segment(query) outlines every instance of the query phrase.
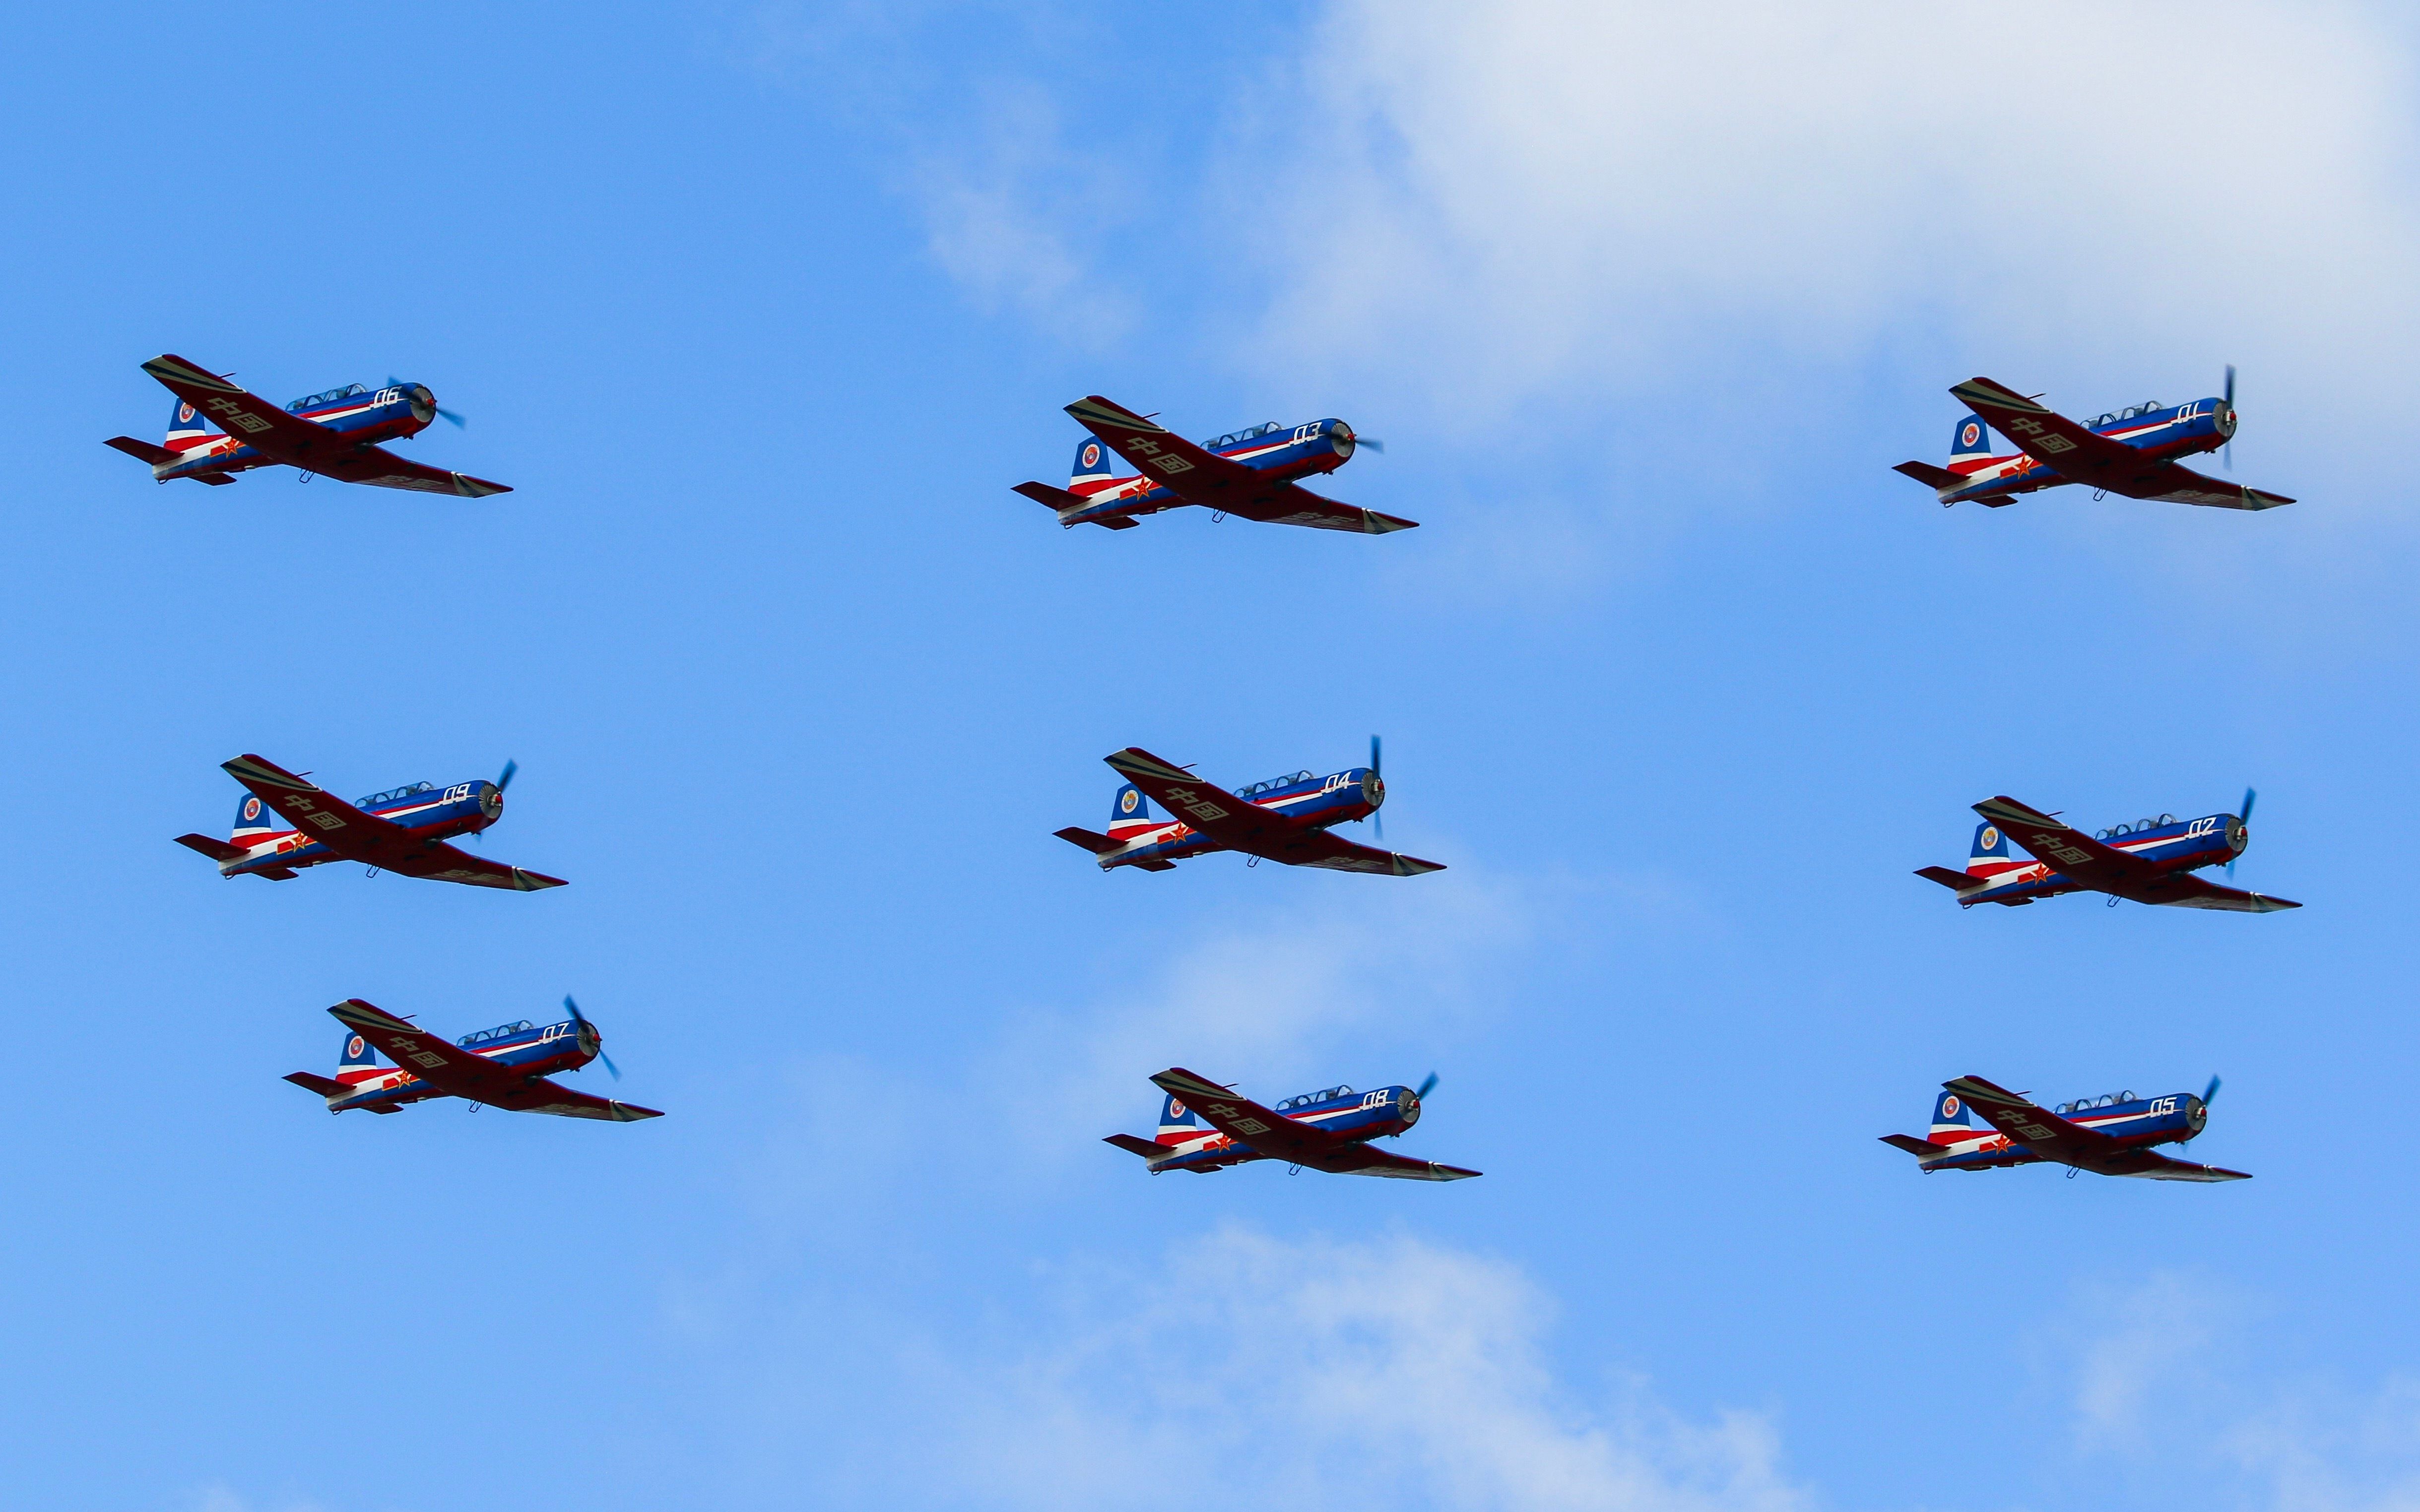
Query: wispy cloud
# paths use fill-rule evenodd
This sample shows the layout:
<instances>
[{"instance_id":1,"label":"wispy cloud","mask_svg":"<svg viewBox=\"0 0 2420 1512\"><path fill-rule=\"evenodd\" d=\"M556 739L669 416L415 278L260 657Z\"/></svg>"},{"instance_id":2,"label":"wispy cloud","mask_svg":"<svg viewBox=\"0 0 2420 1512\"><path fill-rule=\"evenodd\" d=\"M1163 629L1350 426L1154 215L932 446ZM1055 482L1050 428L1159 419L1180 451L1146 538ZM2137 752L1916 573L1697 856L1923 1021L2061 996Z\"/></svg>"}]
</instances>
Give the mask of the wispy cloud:
<instances>
[{"instance_id":1,"label":"wispy cloud","mask_svg":"<svg viewBox=\"0 0 2420 1512\"><path fill-rule=\"evenodd\" d=\"M1022 1319L1018 1342L934 1380L945 1468L971 1505L1069 1508L1129 1506L1138 1496L1182 1487L1184 1500L1269 1504L1359 1504L1475 1508L1790 1512L1807 1504L1784 1473L1772 1426L1746 1412L1694 1423L1670 1414L1636 1381L1592 1392L1558 1379L1544 1347L1554 1308L1516 1267L1406 1237L1282 1240L1239 1227L1176 1244L1138 1286L1133 1274L1069 1273L1055 1317Z\"/></svg>"}]
</instances>

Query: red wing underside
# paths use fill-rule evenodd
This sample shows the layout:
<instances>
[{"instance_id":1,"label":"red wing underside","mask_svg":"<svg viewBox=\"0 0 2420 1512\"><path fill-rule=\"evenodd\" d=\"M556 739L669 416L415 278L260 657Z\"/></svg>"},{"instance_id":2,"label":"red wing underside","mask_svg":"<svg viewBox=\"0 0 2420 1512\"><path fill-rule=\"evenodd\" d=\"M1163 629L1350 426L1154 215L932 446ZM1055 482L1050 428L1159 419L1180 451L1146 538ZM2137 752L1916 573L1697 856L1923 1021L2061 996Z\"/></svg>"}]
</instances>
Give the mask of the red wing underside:
<instances>
[{"instance_id":1,"label":"red wing underside","mask_svg":"<svg viewBox=\"0 0 2420 1512\"><path fill-rule=\"evenodd\" d=\"M1411 875L1444 870L1443 865L1360 845L1317 827L1302 824L1230 794L1139 748L1129 748L1104 760L1153 799L1219 846L1286 864L1380 874Z\"/></svg>"}]
</instances>

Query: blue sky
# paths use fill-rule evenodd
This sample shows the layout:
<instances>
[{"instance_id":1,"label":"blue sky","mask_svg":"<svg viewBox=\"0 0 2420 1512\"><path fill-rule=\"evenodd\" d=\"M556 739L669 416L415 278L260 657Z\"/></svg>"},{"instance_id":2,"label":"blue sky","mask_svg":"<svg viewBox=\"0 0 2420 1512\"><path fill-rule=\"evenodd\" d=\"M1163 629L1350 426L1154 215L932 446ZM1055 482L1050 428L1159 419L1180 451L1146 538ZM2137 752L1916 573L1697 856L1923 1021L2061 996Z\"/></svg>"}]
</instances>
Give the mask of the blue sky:
<instances>
[{"instance_id":1,"label":"blue sky","mask_svg":"<svg viewBox=\"0 0 2420 1512\"><path fill-rule=\"evenodd\" d=\"M1152 8L763 6L49 11L12 30L1 267L17 486L0 560L6 741L45 832L8 874L9 1240L0 1246L0 1504L239 1512L530 1505L1030 1507L1373 1497L1400 1506L2005 1512L2117 1496L2257 1509L2420 1506L2420 1411L2397 1085L2414 1057L2403 821L2420 674L2405 447L2420 232L2412 25L2384 7L2061 6L2008 19L1907 4L1831 14L1731 7L1334 5ZM2211 393L2242 367L2237 476L2304 501L2257 517L2059 495L1945 513L1887 466L1945 452L1957 380L1982 372L2079 413ZM1195 433L1335 414L1385 440L1327 491L1425 524L1380 540L1170 516L1131 532L1063 532L1007 486L1062 474L1087 392ZM136 364L167 349L280 397L396 374L472 417L404 449L518 488L465 502L255 475L230 489L155 488L101 438L156 431L168 401ZM1136 742L1226 781L1354 762L1387 735L1389 842L1452 869L1398 881L1205 862L1106 877L1048 831L1105 817L1108 751ZM573 880L525 897L331 870L287 885L221 881L167 838L225 824L238 793L216 764L250 749L353 792L522 768L487 853ZM278 1075L334 1062L333 1001L355 995L453 1034L548 1011L568 990L599 1024L652 1123L617 1128L449 1108L333 1121ZM2089 823L2227 809L2262 791L2242 882L2309 905L2259 918L2060 902L1964 915L1911 870L1962 859L1973 800L2003 792ZM1161 1182L1097 1137L1150 1127L1149 1072L1180 1063L1261 1094L1443 1077L1406 1149L1489 1173L1435 1189L1253 1169ZM1931 1180L1873 1136L1917 1128L1942 1078L1975 1072L2049 1097L2193 1088L2227 1077L2199 1157L2258 1176L2221 1189L2006 1173Z\"/></svg>"}]
</instances>

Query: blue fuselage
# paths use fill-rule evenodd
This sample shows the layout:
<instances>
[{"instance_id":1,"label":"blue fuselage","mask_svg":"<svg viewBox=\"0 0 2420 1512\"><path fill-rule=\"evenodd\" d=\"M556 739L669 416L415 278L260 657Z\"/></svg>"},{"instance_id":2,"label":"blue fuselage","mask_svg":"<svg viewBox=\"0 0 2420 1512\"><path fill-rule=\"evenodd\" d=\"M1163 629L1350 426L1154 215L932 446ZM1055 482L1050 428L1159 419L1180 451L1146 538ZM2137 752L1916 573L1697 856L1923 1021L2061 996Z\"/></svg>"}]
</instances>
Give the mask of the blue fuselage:
<instances>
[{"instance_id":1,"label":"blue fuselage","mask_svg":"<svg viewBox=\"0 0 2420 1512\"><path fill-rule=\"evenodd\" d=\"M1275 430L1228 444L1205 443L1205 451L1271 475L1272 481L1291 482L1333 471L1351 458L1357 444L1350 427L1342 420L1331 418ZM1159 484L1137 491L1131 486L1140 479L1122 477L1110 485L1094 506L1063 515L1063 522L1071 525L1106 515L1146 515L1187 505L1192 501Z\"/></svg>"},{"instance_id":2,"label":"blue fuselage","mask_svg":"<svg viewBox=\"0 0 2420 1512\"><path fill-rule=\"evenodd\" d=\"M464 1048L535 1079L580 1069L598 1055L593 1028L583 1037L580 1022L570 1020L506 1034L468 1037L458 1042ZM398 1106L429 1098L449 1095L405 1071L381 1068L365 1091L331 1103L331 1112ZM396 1085L379 1087L382 1081L395 1081Z\"/></svg>"},{"instance_id":3,"label":"blue fuselage","mask_svg":"<svg viewBox=\"0 0 2420 1512\"><path fill-rule=\"evenodd\" d=\"M1251 785L1235 795L1310 827L1323 828L1369 817L1383 802L1386 789L1374 771L1357 766L1322 777L1304 777ZM1154 815L1146 799L1133 817L1113 817L1110 837L1121 841L1167 830L1167 836L1103 858L1115 864L1129 864L1141 860L1178 860L1223 848L1214 839L1183 824L1183 816Z\"/></svg>"},{"instance_id":4,"label":"blue fuselage","mask_svg":"<svg viewBox=\"0 0 2420 1512\"><path fill-rule=\"evenodd\" d=\"M349 440L370 446L411 436L426 428L435 415L433 395L422 385L400 383L300 408L289 407L288 412L344 435ZM226 444L226 438L216 437L194 448L177 462L155 465L154 477L163 481L202 472L233 472L279 463L248 443Z\"/></svg>"},{"instance_id":5,"label":"blue fuselage","mask_svg":"<svg viewBox=\"0 0 2420 1512\"><path fill-rule=\"evenodd\" d=\"M475 780L442 788L418 783L419 791L402 792L356 804L365 811L405 827L435 842L482 831L500 818L504 795L492 781ZM263 806L261 811L272 826L248 831L239 826L230 842L256 853L222 866L227 876L264 869L297 868L347 858L318 840L284 825L283 817Z\"/></svg>"},{"instance_id":6,"label":"blue fuselage","mask_svg":"<svg viewBox=\"0 0 2420 1512\"><path fill-rule=\"evenodd\" d=\"M2167 872L2188 872L2233 860L2249 839L2243 821L2234 814L2220 813L2163 825L2136 825L2121 831L2105 831L2097 837L2105 843ZM2012 880L1960 896L1964 906L1985 902L2014 905L2027 903L2040 898L2087 889L2037 859L2013 863L2002 873Z\"/></svg>"}]
</instances>

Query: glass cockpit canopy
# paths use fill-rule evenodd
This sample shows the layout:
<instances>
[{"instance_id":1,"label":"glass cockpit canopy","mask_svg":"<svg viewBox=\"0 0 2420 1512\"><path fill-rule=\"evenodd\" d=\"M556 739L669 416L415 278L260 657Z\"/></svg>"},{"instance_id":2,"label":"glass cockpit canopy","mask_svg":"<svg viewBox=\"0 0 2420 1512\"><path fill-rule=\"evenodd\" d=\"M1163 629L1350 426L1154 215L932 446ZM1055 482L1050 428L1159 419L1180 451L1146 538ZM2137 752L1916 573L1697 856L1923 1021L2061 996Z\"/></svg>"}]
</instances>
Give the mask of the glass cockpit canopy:
<instances>
[{"instance_id":1,"label":"glass cockpit canopy","mask_svg":"<svg viewBox=\"0 0 2420 1512\"><path fill-rule=\"evenodd\" d=\"M489 1042L530 1030L534 1026L530 1021L521 1020L466 1035L458 1040L458 1045L466 1047L475 1044Z\"/></svg>"},{"instance_id":2,"label":"glass cockpit canopy","mask_svg":"<svg viewBox=\"0 0 2420 1512\"><path fill-rule=\"evenodd\" d=\"M290 412L298 412L371 392L365 385L353 383L293 401L286 408Z\"/></svg>"},{"instance_id":3,"label":"glass cockpit canopy","mask_svg":"<svg viewBox=\"0 0 2420 1512\"><path fill-rule=\"evenodd\" d=\"M2152 400L2098 416L2089 424L2091 428L2098 428L2102 426L2156 412L2167 408L2158 401Z\"/></svg>"},{"instance_id":4,"label":"glass cockpit canopy","mask_svg":"<svg viewBox=\"0 0 2420 1512\"><path fill-rule=\"evenodd\" d=\"M2104 1094L2097 1098L2086 1098L2060 1104L2053 1109L2055 1114L2065 1115L2129 1103L2136 1101L2135 1094L2130 1089L2112 1094Z\"/></svg>"},{"instance_id":5,"label":"glass cockpit canopy","mask_svg":"<svg viewBox=\"0 0 2420 1512\"><path fill-rule=\"evenodd\" d=\"M356 800L355 807L365 810L435 790L435 784L426 781L420 781L365 796Z\"/></svg>"},{"instance_id":6,"label":"glass cockpit canopy","mask_svg":"<svg viewBox=\"0 0 2420 1512\"><path fill-rule=\"evenodd\" d=\"M1239 797L1250 797L1316 779L1317 774L1306 768L1295 772L1262 780L1235 790L1235 795Z\"/></svg>"},{"instance_id":7,"label":"glass cockpit canopy","mask_svg":"<svg viewBox=\"0 0 2420 1512\"><path fill-rule=\"evenodd\" d=\"M1285 429L1276 422L1267 422L1219 437L1204 444L1204 449L1216 452Z\"/></svg>"},{"instance_id":8,"label":"glass cockpit canopy","mask_svg":"<svg viewBox=\"0 0 2420 1512\"><path fill-rule=\"evenodd\" d=\"M2104 841L2174 825L2178 822L2173 814L2164 813L2156 818L2145 818L2131 825L2123 824L2097 832L2096 838Z\"/></svg>"},{"instance_id":9,"label":"glass cockpit canopy","mask_svg":"<svg viewBox=\"0 0 2420 1512\"><path fill-rule=\"evenodd\" d=\"M1276 1110L1281 1111L1330 1101L1352 1094L1354 1089L1347 1086L1341 1085L1327 1089L1297 1095L1280 1102L1275 1106Z\"/></svg>"}]
</instances>

